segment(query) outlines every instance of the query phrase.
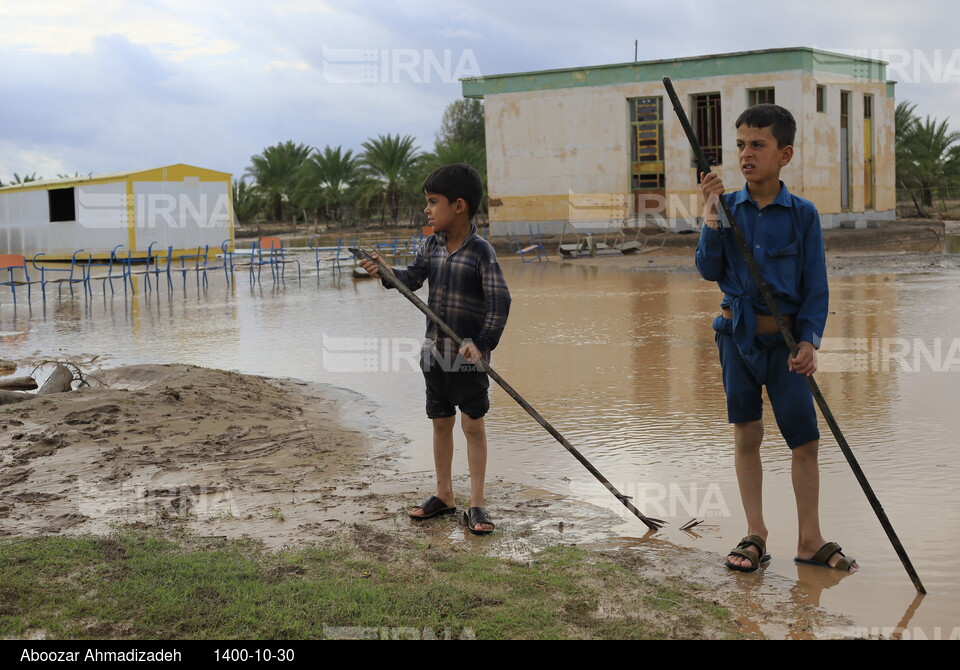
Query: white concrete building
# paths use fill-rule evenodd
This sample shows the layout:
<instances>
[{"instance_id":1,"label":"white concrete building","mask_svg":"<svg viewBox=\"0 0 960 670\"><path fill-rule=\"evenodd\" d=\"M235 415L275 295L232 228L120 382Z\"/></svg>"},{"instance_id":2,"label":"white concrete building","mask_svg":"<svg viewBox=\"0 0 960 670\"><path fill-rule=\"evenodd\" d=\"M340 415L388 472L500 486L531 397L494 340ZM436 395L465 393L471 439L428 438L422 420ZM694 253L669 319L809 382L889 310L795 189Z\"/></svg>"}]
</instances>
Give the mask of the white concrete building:
<instances>
[{"instance_id":1,"label":"white concrete building","mask_svg":"<svg viewBox=\"0 0 960 670\"><path fill-rule=\"evenodd\" d=\"M760 102L773 102L790 110L797 120L794 159L781 174L790 191L816 203L825 228L895 219L894 83L886 81L886 62L806 48L790 48L471 78L462 80L463 96L484 99L490 221L492 234L526 233L531 223L545 234L560 232L566 222L634 224L648 216L671 228L693 227L699 212L697 173L691 150L660 80L670 76L700 141L729 189L743 187L735 149L735 120L744 109Z\"/></svg>"}]
</instances>

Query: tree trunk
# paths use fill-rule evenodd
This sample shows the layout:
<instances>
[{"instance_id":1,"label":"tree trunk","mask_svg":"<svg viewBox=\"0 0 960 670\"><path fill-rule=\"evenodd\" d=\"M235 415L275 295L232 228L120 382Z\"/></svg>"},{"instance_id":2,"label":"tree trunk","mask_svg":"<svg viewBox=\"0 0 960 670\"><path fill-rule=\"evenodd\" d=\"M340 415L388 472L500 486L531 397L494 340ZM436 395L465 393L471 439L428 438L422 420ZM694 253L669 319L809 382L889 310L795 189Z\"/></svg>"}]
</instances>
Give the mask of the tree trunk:
<instances>
[{"instance_id":1,"label":"tree trunk","mask_svg":"<svg viewBox=\"0 0 960 670\"><path fill-rule=\"evenodd\" d=\"M4 380L0 380L0 389L4 390L19 391L26 391L38 389L37 381L31 377L19 377Z\"/></svg>"},{"instance_id":2,"label":"tree trunk","mask_svg":"<svg viewBox=\"0 0 960 670\"><path fill-rule=\"evenodd\" d=\"M73 372L67 367L63 365L57 365L54 371L40 389L35 394L17 391L0 390L0 405L17 403L34 398L39 395L47 395L51 394L71 391L71 385L74 378Z\"/></svg>"},{"instance_id":3,"label":"tree trunk","mask_svg":"<svg viewBox=\"0 0 960 670\"><path fill-rule=\"evenodd\" d=\"M923 218L927 218L926 213L923 209L921 205L918 201L914 192L911 188L907 187L905 183L901 180L901 185L909 194L914 204L917 211L918 217Z\"/></svg>"},{"instance_id":4,"label":"tree trunk","mask_svg":"<svg viewBox=\"0 0 960 670\"><path fill-rule=\"evenodd\" d=\"M63 365L57 365L54 371L41 388L37 391L37 395L44 395L71 391L71 385L74 379L73 373L70 369Z\"/></svg>"},{"instance_id":5,"label":"tree trunk","mask_svg":"<svg viewBox=\"0 0 960 670\"><path fill-rule=\"evenodd\" d=\"M35 397L35 394L17 391L8 391L0 390L0 405L4 405L18 403Z\"/></svg>"}]
</instances>

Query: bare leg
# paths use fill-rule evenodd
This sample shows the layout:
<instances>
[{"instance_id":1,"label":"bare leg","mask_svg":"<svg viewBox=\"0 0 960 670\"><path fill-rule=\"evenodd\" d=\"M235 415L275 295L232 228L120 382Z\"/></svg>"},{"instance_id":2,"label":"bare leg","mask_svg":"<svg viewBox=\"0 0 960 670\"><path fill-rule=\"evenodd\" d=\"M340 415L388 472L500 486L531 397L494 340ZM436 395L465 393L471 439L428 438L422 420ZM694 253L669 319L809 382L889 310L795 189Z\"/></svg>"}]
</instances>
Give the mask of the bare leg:
<instances>
[{"instance_id":1,"label":"bare leg","mask_svg":"<svg viewBox=\"0 0 960 670\"><path fill-rule=\"evenodd\" d=\"M433 425L433 444L436 478L436 496L449 506L453 506L455 501L452 483L453 437L453 430L456 420L455 416L432 419ZM423 516L423 509L415 508L409 513L415 516Z\"/></svg>"},{"instance_id":2,"label":"bare leg","mask_svg":"<svg viewBox=\"0 0 960 670\"><path fill-rule=\"evenodd\" d=\"M796 557L803 559L811 559L826 542L821 533L819 518L819 476L818 457L819 439L794 448L792 452L792 478L798 513L799 538ZM832 567L841 559L841 554L835 554L827 560ZM850 569L854 573L859 567L855 565Z\"/></svg>"},{"instance_id":3,"label":"bare leg","mask_svg":"<svg viewBox=\"0 0 960 670\"><path fill-rule=\"evenodd\" d=\"M467 452L470 475L471 489L469 507L484 507L484 495L485 473L487 457L487 445L484 418L474 419L461 413L461 427L467 441ZM474 527L475 530L494 530L494 525L477 523Z\"/></svg>"},{"instance_id":4,"label":"bare leg","mask_svg":"<svg viewBox=\"0 0 960 670\"><path fill-rule=\"evenodd\" d=\"M734 423L735 451L735 466L741 498L748 526L746 535L758 535L766 541L768 532L763 519L762 504L762 487L763 471L760 453L764 432L763 421ZM746 568L754 567L751 560L737 556L728 555L726 560L732 564ZM758 553L760 548L750 544L747 548Z\"/></svg>"}]
</instances>

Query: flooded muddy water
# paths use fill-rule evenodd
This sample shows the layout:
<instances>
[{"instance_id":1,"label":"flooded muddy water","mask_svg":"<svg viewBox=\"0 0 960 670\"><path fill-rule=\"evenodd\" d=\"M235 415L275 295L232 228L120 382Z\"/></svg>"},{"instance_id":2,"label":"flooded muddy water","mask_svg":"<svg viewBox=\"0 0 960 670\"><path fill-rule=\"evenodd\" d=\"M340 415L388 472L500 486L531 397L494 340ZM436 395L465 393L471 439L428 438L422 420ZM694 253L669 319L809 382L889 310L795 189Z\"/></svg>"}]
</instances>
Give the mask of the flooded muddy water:
<instances>
[{"instance_id":1,"label":"flooded muddy water","mask_svg":"<svg viewBox=\"0 0 960 670\"><path fill-rule=\"evenodd\" d=\"M960 272L943 269L929 274L844 276L831 279L831 313L816 379L930 595L915 603L913 587L838 447L823 422L821 510L824 533L861 562L862 572L851 577L794 566L796 515L790 481L790 455L771 421L764 447L766 520L770 530L768 572L796 581L796 598L850 616L857 625L836 635L890 635L892 627L903 626L903 637L960 636L960 582L954 575L960 543L960 459L957 455L960 426ZM645 513L670 522L657 538L714 552L721 572L721 557L745 534L712 324L721 297L717 288L691 272L645 272L572 263L519 264L510 260L503 265L514 300L508 328L493 358L494 367ZM425 318L398 294L381 289L377 282L305 272L302 283L274 284L267 275L253 287L242 272L232 286L216 275L207 290L175 282L176 289L92 297L19 303L15 311L5 290L0 295L0 359L100 355L97 363L105 367L134 363L187 363L277 377L292 377L350 388L375 401L381 421L410 441L401 448L407 472L432 470L430 425L423 412L423 381L412 363ZM495 384L487 426L490 449L489 475L620 511L621 505ZM640 543L647 528L625 515L617 533ZM462 438L458 436L455 473L467 472ZM705 521L689 533L677 529L694 516ZM758 573L733 576L753 584L765 578ZM499 501L488 501L494 515Z\"/></svg>"}]
</instances>

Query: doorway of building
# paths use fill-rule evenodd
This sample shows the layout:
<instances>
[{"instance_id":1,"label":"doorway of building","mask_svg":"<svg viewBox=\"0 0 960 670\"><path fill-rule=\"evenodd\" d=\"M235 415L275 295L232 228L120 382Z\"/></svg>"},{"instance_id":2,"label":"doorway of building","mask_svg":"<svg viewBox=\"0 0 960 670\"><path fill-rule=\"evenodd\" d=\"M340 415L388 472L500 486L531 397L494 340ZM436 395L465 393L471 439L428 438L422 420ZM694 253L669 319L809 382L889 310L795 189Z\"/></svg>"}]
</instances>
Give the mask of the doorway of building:
<instances>
[{"instance_id":1,"label":"doorway of building","mask_svg":"<svg viewBox=\"0 0 960 670\"><path fill-rule=\"evenodd\" d=\"M864 206L865 210L872 210L875 208L874 199L875 188L874 179L874 164L872 130L873 106L873 95L864 95Z\"/></svg>"},{"instance_id":2,"label":"doorway of building","mask_svg":"<svg viewBox=\"0 0 960 670\"><path fill-rule=\"evenodd\" d=\"M849 210L850 206L850 159L849 126L850 92L841 90L840 119L840 162L841 210Z\"/></svg>"}]
</instances>

